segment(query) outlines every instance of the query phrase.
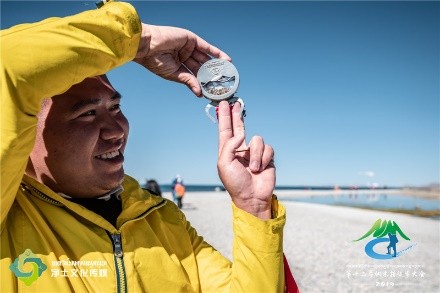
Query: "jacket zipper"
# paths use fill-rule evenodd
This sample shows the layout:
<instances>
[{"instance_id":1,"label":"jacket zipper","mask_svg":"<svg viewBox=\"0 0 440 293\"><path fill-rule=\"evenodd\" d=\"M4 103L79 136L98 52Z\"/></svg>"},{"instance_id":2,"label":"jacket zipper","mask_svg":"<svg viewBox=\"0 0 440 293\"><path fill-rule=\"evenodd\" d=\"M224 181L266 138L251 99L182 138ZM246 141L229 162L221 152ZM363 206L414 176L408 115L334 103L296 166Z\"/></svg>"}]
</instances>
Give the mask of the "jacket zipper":
<instances>
[{"instance_id":1,"label":"jacket zipper","mask_svg":"<svg viewBox=\"0 0 440 293\"><path fill-rule=\"evenodd\" d=\"M114 248L114 258L116 271L117 287L117 292L127 292L127 283L124 263L123 258L123 251L121 238L121 234L118 232L111 234L111 237Z\"/></svg>"},{"instance_id":2,"label":"jacket zipper","mask_svg":"<svg viewBox=\"0 0 440 293\"><path fill-rule=\"evenodd\" d=\"M45 201L51 204L58 206L64 206L62 203L51 198L36 188L31 185L26 185L28 184L21 183L21 186L22 190L26 191L32 195Z\"/></svg>"},{"instance_id":3,"label":"jacket zipper","mask_svg":"<svg viewBox=\"0 0 440 293\"><path fill-rule=\"evenodd\" d=\"M117 287L117 292L121 292L126 293L127 291L127 283L126 276L125 267L123 259L123 252L121 236L121 232L112 233L108 232L110 235L114 248L114 258L116 271ZM153 210L162 206L167 202L161 201L160 203L150 208L146 211L134 219L132 220L138 219L144 216Z\"/></svg>"},{"instance_id":4,"label":"jacket zipper","mask_svg":"<svg viewBox=\"0 0 440 293\"><path fill-rule=\"evenodd\" d=\"M116 271L117 285L117 292L127 293L127 283L125 270L125 266L123 260L123 252L121 236L121 232L112 233L108 232L112 241L114 248L114 259ZM22 183L21 185L22 189L27 191L31 194L40 198L52 204L59 206L65 206L61 203L51 198L32 186L27 185ZM138 219L145 216L152 211L164 205L167 201L163 200L156 205L151 207L146 211L134 219L130 220L131 221Z\"/></svg>"}]
</instances>

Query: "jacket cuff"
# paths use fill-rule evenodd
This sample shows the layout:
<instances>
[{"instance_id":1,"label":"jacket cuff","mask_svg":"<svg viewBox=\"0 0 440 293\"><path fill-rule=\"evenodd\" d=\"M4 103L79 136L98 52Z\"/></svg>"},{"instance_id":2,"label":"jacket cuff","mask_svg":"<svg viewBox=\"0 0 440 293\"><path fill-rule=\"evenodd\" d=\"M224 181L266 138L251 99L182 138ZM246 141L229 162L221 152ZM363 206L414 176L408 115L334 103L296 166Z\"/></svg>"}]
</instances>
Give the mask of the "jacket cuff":
<instances>
[{"instance_id":1,"label":"jacket cuff","mask_svg":"<svg viewBox=\"0 0 440 293\"><path fill-rule=\"evenodd\" d=\"M232 202L233 216L233 229L236 238L242 242L252 250L264 252L282 252L283 236L283 230L286 220L285 207L275 199L272 203L277 205L277 213L272 220L262 220L238 208Z\"/></svg>"}]
</instances>

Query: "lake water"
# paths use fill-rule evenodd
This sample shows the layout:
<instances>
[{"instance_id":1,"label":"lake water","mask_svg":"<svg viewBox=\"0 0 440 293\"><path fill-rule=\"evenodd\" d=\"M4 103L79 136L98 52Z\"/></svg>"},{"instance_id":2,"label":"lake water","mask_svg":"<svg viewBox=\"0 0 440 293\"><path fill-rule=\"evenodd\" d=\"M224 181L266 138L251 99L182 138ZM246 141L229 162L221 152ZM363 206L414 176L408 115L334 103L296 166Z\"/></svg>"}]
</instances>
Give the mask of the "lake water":
<instances>
[{"instance_id":1,"label":"lake water","mask_svg":"<svg viewBox=\"0 0 440 293\"><path fill-rule=\"evenodd\" d=\"M288 198L278 197L282 200L332 205L341 205L357 207L364 207L376 209L397 209L412 210L416 209L425 210L440 210L440 200L432 200L420 198L413 196L394 194L346 194L342 195L335 195L313 196L297 198Z\"/></svg>"}]
</instances>

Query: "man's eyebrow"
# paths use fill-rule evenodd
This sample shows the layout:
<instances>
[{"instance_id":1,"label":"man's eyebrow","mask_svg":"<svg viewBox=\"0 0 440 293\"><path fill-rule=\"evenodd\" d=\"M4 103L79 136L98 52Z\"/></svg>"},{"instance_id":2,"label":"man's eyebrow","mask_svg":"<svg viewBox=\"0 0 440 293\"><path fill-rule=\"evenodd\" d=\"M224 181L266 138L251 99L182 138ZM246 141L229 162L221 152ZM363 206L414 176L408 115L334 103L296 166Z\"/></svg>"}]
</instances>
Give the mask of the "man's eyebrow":
<instances>
[{"instance_id":1,"label":"man's eyebrow","mask_svg":"<svg viewBox=\"0 0 440 293\"><path fill-rule=\"evenodd\" d=\"M90 105L96 105L100 103L101 101L101 99L95 98L91 98L89 99L83 99L77 102L71 107L71 111L74 112L81 110L81 109L86 107Z\"/></svg>"},{"instance_id":2,"label":"man's eyebrow","mask_svg":"<svg viewBox=\"0 0 440 293\"><path fill-rule=\"evenodd\" d=\"M72 112L75 112L81 109L90 105L96 105L100 103L101 101L101 99L97 98L91 98L87 99L84 99L79 101L72 106L71 109ZM122 97L122 95L120 93L116 91L116 92L111 98L112 101L123 98Z\"/></svg>"}]
</instances>

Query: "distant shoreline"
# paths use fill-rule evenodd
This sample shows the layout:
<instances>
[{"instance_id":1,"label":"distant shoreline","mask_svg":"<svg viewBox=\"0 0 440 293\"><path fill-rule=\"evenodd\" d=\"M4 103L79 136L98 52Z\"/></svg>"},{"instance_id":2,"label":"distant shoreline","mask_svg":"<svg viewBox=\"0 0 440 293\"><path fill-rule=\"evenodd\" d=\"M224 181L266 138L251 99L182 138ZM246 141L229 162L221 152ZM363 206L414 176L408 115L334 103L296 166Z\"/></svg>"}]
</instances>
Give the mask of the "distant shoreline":
<instances>
[{"instance_id":1,"label":"distant shoreline","mask_svg":"<svg viewBox=\"0 0 440 293\"><path fill-rule=\"evenodd\" d=\"M288 199L295 199L303 197L320 196L328 196L359 195L383 195L385 194L390 196L395 195L415 197L432 200L440 200L437 192L430 192L408 189L374 189L366 190L368 189L354 190L276 190L274 192L282 202L294 202ZM379 208L360 206L356 206L340 204L334 205L328 205L324 204L325 206L329 206L337 207L335 206L355 208L365 210L388 212L404 214L427 218L440 219L440 210L427 210L413 209L409 210L394 208ZM188 191L188 197L195 198L205 198L208 200L213 197L223 194L228 198L227 191L207 191L203 192L197 191ZM164 192L164 197L171 198L171 192Z\"/></svg>"},{"instance_id":2,"label":"distant shoreline","mask_svg":"<svg viewBox=\"0 0 440 293\"><path fill-rule=\"evenodd\" d=\"M357 190L275 190L274 193L282 199L288 199L315 196L326 196L330 195L335 197L345 195L381 195L386 194L392 196L393 194L420 198L431 200L440 200L439 192L435 190L425 190L405 188L406 189L373 189L365 190L367 189ZM427 211L418 209L413 209L409 210L394 208L380 208L346 205L340 204L337 206L348 206L356 208L371 210L400 213L423 217L439 219L440 215L440 210L431 210Z\"/></svg>"},{"instance_id":3,"label":"distant shoreline","mask_svg":"<svg viewBox=\"0 0 440 293\"><path fill-rule=\"evenodd\" d=\"M281 190L275 189L274 194L285 197L290 197L290 196L294 198L299 197L315 196L324 195L331 195L338 196L336 195L359 194L396 194L416 197L434 200L440 200L440 190L425 190L409 188L405 188L401 189L358 189L348 190L344 189L332 190Z\"/></svg>"},{"instance_id":4,"label":"distant shoreline","mask_svg":"<svg viewBox=\"0 0 440 293\"><path fill-rule=\"evenodd\" d=\"M325 196L360 195L383 195L385 194L390 196L395 195L415 197L433 200L440 200L437 193L431 192L414 191L411 189L372 189L368 190L364 189L358 190L276 190L274 192L282 202L295 202L289 200L303 197L320 196ZM378 208L358 206L346 205L341 204L335 205L328 205L324 204L325 206L358 208L357 209L376 211L389 212L412 215L427 218L433 218L439 220L440 214L440 210L428 210L428 211L417 209L407 210L395 208ZM229 196L226 191L220 190L222 191L206 191L202 192L198 191L190 191L184 196L194 198L204 198L209 201L212 197L223 196L227 199ZM164 192L163 196L169 199L173 199L170 192Z\"/></svg>"},{"instance_id":5,"label":"distant shoreline","mask_svg":"<svg viewBox=\"0 0 440 293\"><path fill-rule=\"evenodd\" d=\"M399 190L404 194L402 195L414 195L418 197L429 199L435 199L440 200L440 187L439 189L435 188L431 189L415 188L404 188Z\"/></svg>"},{"instance_id":6,"label":"distant shoreline","mask_svg":"<svg viewBox=\"0 0 440 293\"><path fill-rule=\"evenodd\" d=\"M274 193L279 195L296 197L300 196L304 197L314 195L333 195L356 194L396 194L428 199L440 200L440 188L435 187L431 188L412 188L408 187L400 188L396 188L392 187L388 188L380 188L374 189L366 187L353 188L345 187L340 187L338 190L328 186L316 186L312 187L302 186L279 186L275 188ZM209 184L205 185L201 184L187 184L186 187L187 192L206 192L225 191L224 187L220 184ZM171 192L171 184L160 184L161 192Z\"/></svg>"}]
</instances>

